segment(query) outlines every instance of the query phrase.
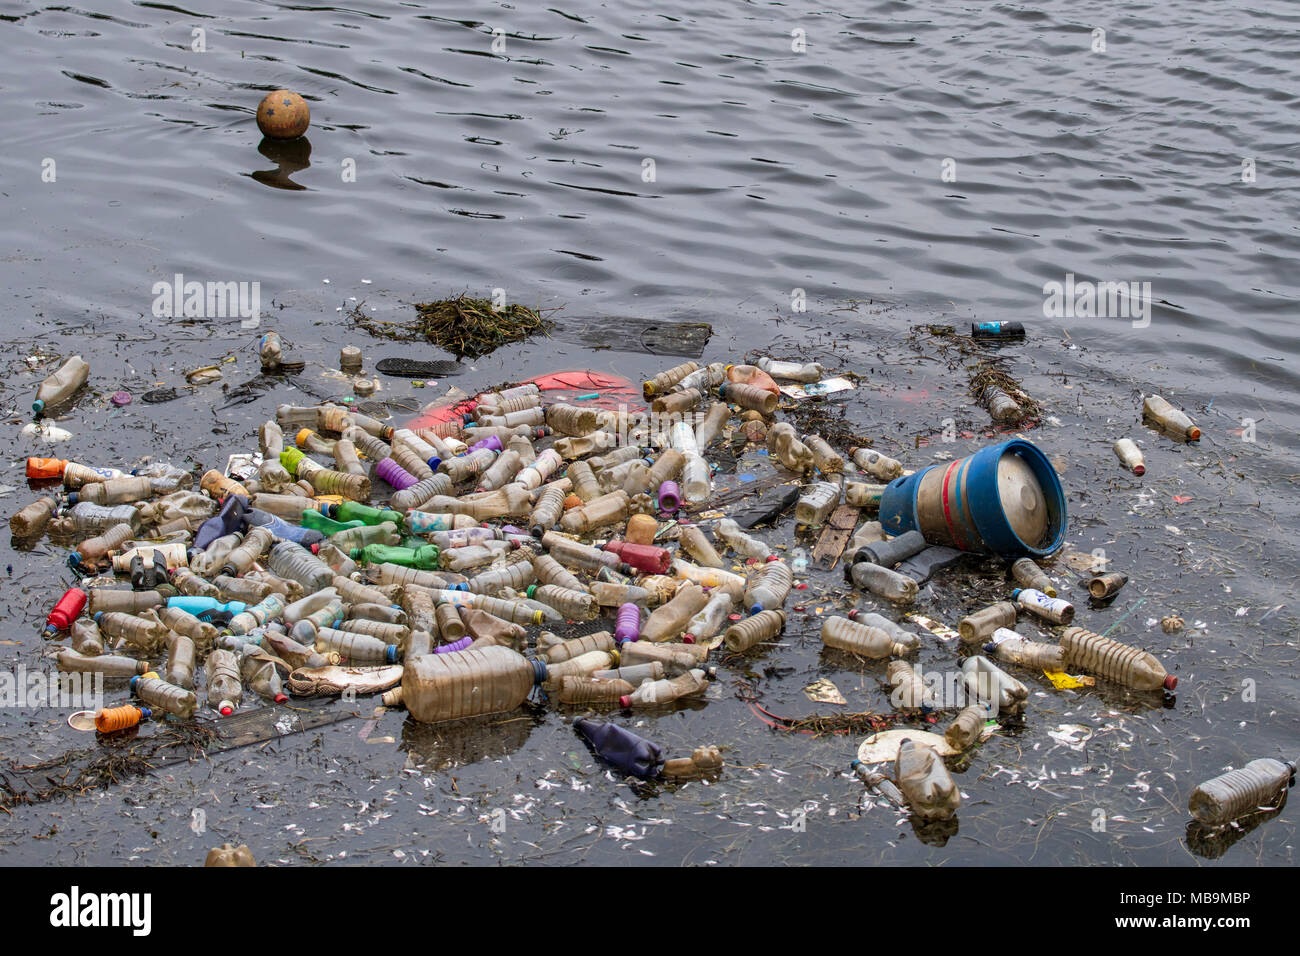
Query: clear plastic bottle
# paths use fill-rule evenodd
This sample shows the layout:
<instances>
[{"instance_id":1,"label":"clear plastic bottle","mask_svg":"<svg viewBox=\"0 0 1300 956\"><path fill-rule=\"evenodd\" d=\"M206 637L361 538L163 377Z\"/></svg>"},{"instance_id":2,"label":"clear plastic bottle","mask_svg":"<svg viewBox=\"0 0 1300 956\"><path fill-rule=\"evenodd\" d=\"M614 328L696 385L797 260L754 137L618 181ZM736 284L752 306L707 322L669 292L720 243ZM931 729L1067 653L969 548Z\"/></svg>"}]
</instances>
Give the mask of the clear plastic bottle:
<instances>
[{"instance_id":1,"label":"clear plastic bottle","mask_svg":"<svg viewBox=\"0 0 1300 956\"><path fill-rule=\"evenodd\" d=\"M813 528L822 526L840 501L841 490L838 485L820 480L808 486L796 502L795 519L800 524Z\"/></svg>"},{"instance_id":2,"label":"clear plastic bottle","mask_svg":"<svg viewBox=\"0 0 1300 956\"><path fill-rule=\"evenodd\" d=\"M890 703L897 709L908 712L933 710L937 702L935 690L927 686L922 678L908 662L900 660L891 660L887 666L886 674L891 690Z\"/></svg>"},{"instance_id":3,"label":"clear plastic bottle","mask_svg":"<svg viewBox=\"0 0 1300 956\"><path fill-rule=\"evenodd\" d=\"M406 528L409 533L415 535L426 534L437 531L470 528L475 527L479 524L473 517L463 514L435 513L419 510L407 512L406 519Z\"/></svg>"},{"instance_id":4,"label":"clear plastic bottle","mask_svg":"<svg viewBox=\"0 0 1300 956\"><path fill-rule=\"evenodd\" d=\"M253 691L263 698L278 704L286 703L289 698L283 691L279 674L273 662L262 659L252 654L243 656L240 663L241 677Z\"/></svg>"},{"instance_id":5,"label":"clear plastic bottle","mask_svg":"<svg viewBox=\"0 0 1300 956\"><path fill-rule=\"evenodd\" d=\"M66 673L98 673L110 678L130 677L148 672L149 666L147 662L116 655L106 654L87 656L66 648L58 653L56 658L57 670Z\"/></svg>"},{"instance_id":6,"label":"clear plastic bottle","mask_svg":"<svg viewBox=\"0 0 1300 956\"><path fill-rule=\"evenodd\" d=\"M852 481L847 481L844 487L844 499L846 503L854 507L872 510L878 510L881 498L886 487L885 485Z\"/></svg>"},{"instance_id":7,"label":"clear plastic bottle","mask_svg":"<svg viewBox=\"0 0 1300 956\"><path fill-rule=\"evenodd\" d=\"M743 653L758 644L775 638L784 627L786 620L786 612L779 610L764 610L728 628L725 633L724 641L728 650L732 653Z\"/></svg>"},{"instance_id":8,"label":"clear plastic bottle","mask_svg":"<svg viewBox=\"0 0 1300 956\"><path fill-rule=\"evenodd\" d=\"M643 625L639 642L662 642L672 640L682 634L692 617L703 609L710 599L703 588L693 583L687 583L680 588L672 599L652 612Z\"/></svg>"},{"instance_id":9,"label":"clear plastic bottle","mask_svg":"<svg viewBox=\"0 0 1300 956\"><path fill-rule=\"evenodd\" d=\"M549 666L573 659L590 652L603 652L608 653L614 650L615 644L613 635L607 631L601 631L568 640L561 640L546 647L539 655Z\"/></svg>"},{"instance_id":10,"label":"clear plastic bottle","mask_svg":"<svg viewBox=\"0 0 1300 956\"><path fill-rule=\"evenodd\" d=\"M488 570L476 575L467 582L468 591L481 594L494 594L503 588L522 589L535 582L536 576L533 564L528 561L518 561L504 566Z\"/></svg>"},{"instance_id":11,"label":"clear plastic bottle","mask_svg":"<svg viewBox=\"0 0 1300 956\"><path fill-rule=\"evenodd\" d=\"M1057 592L1049 577L1031 558L1021 558L1013 562L1010 570L1013 578L1023 589L1036 589L1051 598L1057 598Z\"/></svg>"},{"instance_id":12,"label":"clear plastic bottle","mask_svg":"<svg viewBox=\"0 0 1300 956\"><path fill-rule=\"evenodd\" d=\"M767 373L774 379L810 383L820 381L824 373L823 367L818 363L802 363L778 360L767 357L762 357L756 360L755 365Z\"/></svg>"},{"instance_id":13,"label":"clear plastic bottle","mask_svg":"<svg viewBox=\"0 0 1300 956\"><path fill-rule=\"evenodd\" d=\"M619 704L622 698L635 692L634 685L626 680L615 678L599 678L592 676L567 675L562 677L556 695L560 703L572 705Z\"/></svg>"},{"instance_id":14,"label":"clear plastic bottle","mask_svg":"<svg viewBox=\"0 0 1300 956\"><path fill-rule=\"evenodd\" d=\"M221 565L221 573L230 576L238 576L250 570L274 544L274 535L266 527L256 526L249 529L243 541L226 555Z\"/></svg>"},{"instance_id":15,"label":"clear plastic bottle","mask_svg":"<svg viewBox=\"0 0 1300 956\"><path fill-rule=\"evenodd\" d=\"M37 397L32 407L36 414L42 414L47 408L56 406L66 401L84 385L88 378L90 367L80 355L75 355L68 359L53 373L46 378L38 388Z\"/></svg>"},{"instance_id":16,"label":"clear plastic bottle","mask_svg":"<svg viewBox=\"0 0 1300 956\"><path fill-rule=\"evenodd\" d=\"M693 558L701 566L712 568L721 568L725 566L721 557L700 528L694 525L684 525L679 527L679 538L682 550Z\"/></svg>"},{"instance_id":17,"label":"clear plastic bottle","mask_svg":"<svg viewBox=\"0 0 1300 956\"><path fill-rule=\"evenodd\" d=\"M715 402L709 409L702 420L696 426L695 430L697 446L702 451L706 449L723 429L731 414L729 406L723 402Z\"/></svg>"},{"instance_id":18,"label":"clear plastic bottle","mask_svg":"<svg viewBox=\"0 0 1300 956\"><path fill-rule=\"evenodd\" d=\"M103 638L97 626L92 620L81 618L73 622L70 633L72 649L81 654L91 656L104 653L104 647Z\"/></svg>"},{"instance_id":19,"label":"clear plastic bottle","mask_svg":"<svg viewBox=\"0 0 1300 956\"><path fill-rule=\"evenodd\" d=\"M802 441L812 454L815 467L824 475L838 475L843 473L845 468L845 462L843 457L831 447L825 439L814 433L809 433L802 436Z\"/></svg>"},{"instance_id":20,"label":"clear plastic bottle","mask_svg":"<svg viewBox=\"0 0 1300 956\"><path fill-rule=\"evenodd\" d=\"M156 654L164 648L170 631L152 609L140 611L138 615L115 611L101 612L95 615L94 619L102 634L107 637L120 640L147 654Z\"/></svg>"},{"instance_id":21,"label":"clear plastic bottle","mask_svg":"<svg viewBox=\"0 0 1300 956\"><path fill-rule=\"evenodd\" d=\"M284 450L284 436L280 427L275 421L268 421L259 426L258 435L263 460L259 468L259 478L267 488L277 489L292 482L291 477L278 458Z\"/></svg>"},{"instance_id":22,"label":"clear plastic bottle","mask_svg":"<svg viewBox=\"0 0 1300 956\"><path fill-rule=\"evenodd\" d=\"M734 601L729 593L719 590L710 594L708 604L691 618L687 625L683 639L684 643L700 643L711 644L713 639L722 629L723 623L727 620Z\"/></svg>"},{"instance_id":23,"label":"clear plastic bottle","mask_svg":"<svg viewBox=\"0 0 1300 956\"><path fill-rule=\"evenodd\" d=\"M337 532L329 537L330 544L345 551L354 548L362 548L372 544L380 544L390 546L398 546L402 539L397 525L391 522L384 522L377 525L366 525Z\"/></svg>"},{"instance_id":24,"label":"clear plastic bottle","mask_svg":"<svg viewBox=\"0 0 1300 956\"><path fill-rule=\"evenodd\" d=\"M662 666L666 675L671 677L701 666L710 650L706 645L668 642L658 644L639 640L625 643L619 649L621 667L633 666L657 663Z\"/></svg>"},{"instance_id":25,"label":"clear plastic bottle","mask_svg":"<svg viewBox=\"0 0 1300 956\"><path fill-rule=\"evenodd\" d=\"M635 491L630 490L631 478L624 488L629 495L647 491L656 492L665 482L677 480L681 475L686 463L686 457L674 448L666 448L659 456L640 481L644 484Z\"/></svg>"},{"instance_id":26,"label":"clear plastic bottle","mask_svg":"<svg viewBox=\"0 0 1300 956\"><path fill-rule=\"evenodd\" d=\"M862 561L852 565L851 578L855 587L896 603L909 604L914 602L919 588L916 581L891 569L879 566L870 562Z\"/></svg>"},{"instance_id":27,"label":"clear plastic bottle","mask_svg":"<svg viewBox=\"0 0 1300 956\"><path fill-rule=\"evenodd\" d=\"M285 610L285 603L279 594L271 594L257 604L246 607L243 611L233 616L227 627L233 633L239 635L247 634L270 621L281 617Z\"/></svg>"},{"instance_id":28,"label":"clear plastic bottle","mask_svg":"<svg viewBox=\"0 0 1300 956\"><path fill-rule=\"evenodd\" d=\"M1089 596L1098 601L1104 600L1111 597L1119 591L1129 580L1128 575L1121 572L1112 572L1095 575L1088 580Z\"/></svg>"},{"instance_id":29,"label":"clear plastic bottle","mask_svg":"<svg viewBox=\"0 0 1300 956\"><path fill-rule=\"evenodd\" d=\"M256 604L275 590L269 583L249 578L234 578L227 575L218 575L212 580L213 593L201 588L193 587L189 590L182 589L182 593L217 598L222 601L242 601L248 604Z\"/></svg>"},{"instance_id":30,"label":"clear plastic bottle","mask_svg":"<svg viewBox=\"0 0 1300 956\"><path fill-rule=\"evenodd\" d=\"M124 543L132 538L134 533L132 526L128 523L120 523L112 526L99 535L82 541L69 558L69 565L75 569L92 566L105 559L109 552L118 550Z\"/></svg>"},{"instance_id":31,"label":"clear plastic bottle","mask_svg":"<svg viewBox=\"0 0 1300 956\"><path fill-rule=\"evenodd\" d=\"M391 454L391 460L401 467L404 471L416 479L416 483L433 477L434 471L425 459L421 458L413 449L406 445L394 445ZM439 458L439 468L442 462Z\"/></svg>"},{"instance_id":32,"label":"clear plastic bottle","mask_svg":"<svg viewBox=\"0 0 1300 956\"><path fill-rule=\"evenodd\" d=\"M686 414L699 405L705 396L704 392L697 388L679 388L654 398L651 405L652 410L656 415L677 417Z\"/></svg>"},{"instance_id":33,"label":"clear plastic bottle","mask_svg":"<svg viewBox=\"0 0 1300 956\"><path fill-rule=\"evenodd\" d=\"M1173 691L1177 686L1178 678L1168 673L1158 660L1150 654L1079 627L1069 627L1061 634L1060 644L1070 665L1139 690L1152 690L1163 689Z\"/></svg>"},{"instance_id":34,"label":"clear plastic bottle","mask_svg":"<svg viewBox=\"0 0 1300 956\"><path fill-rule=\"evenodd\" d=\"M651 596L649 591L638 586L611 582L594 582L590 589L599 606L603 608L615 608L627 603L631 603L644 606L650 602Z\"/></svg>"},{"instance_id":35,"label":"clear plastic bottle","mask_svg":"<svg viewBox=\"0 0 1300 956\"><path fill-rule=\"evenodd\" d=\"M628 708L653 707L668 704L687 696L699 696L707 690L708 681L704 671L697 668L675 677L661 680L644 682L630 695L624 696L620 702L623 707Z\"/></svg>"},{"instance_id":36,"label":"clear plastic bottle","mask_svg":"<svg viewBox=\"0 0 1300 956\"><path fill-rule=\"evenodd\" d=\"M896 785L882 773L872 769L860 761L856 759L851 762L851 769L865 786L878 794L896 807L906 807L908 802Z\"/></svg>"},{"instance_id":37,"label":"clear plastic bottle","mask_svg":"<svg viewBox=\"0 0 1300 956\"><path fill-rule=\"evenodd\" d=\"M321 653L335 652L345 661L352 665L396 663L398 659L398 647L387 643L382 639L363 634L323 627L317 631L315 649Z\"/></svg>"},{"instance_id":38,"label":"clear plastic bottle","mask_svg":"<svg viewBox=\"0 0 1300 956\"><path fill-rule=\"evenodd\" d=\"M238 659L234 653L217 647L209 652L205 665L207 704L224 716L228 716L240 705L243 690Z\"/></svg>"},{"instance_id":39,"label":"clear plastic bottle","mask_svg":"<svg viewBox=\"0 0 1300 956\"><path fill-rule=\"evenodd\" d=\"M207 649L218 637L218 630L213 624L203 621L179 608L165 607L159 613L160 618L170 631L190 638L198 649Z\"/></svg>"},{"instance_id":40,"label":"clear plastic bottle","mask_svg":"<svg viewBox=\"0 0 1300 956\"><path fill-rule=\"evenodd\" d=\"M539 586L530 586L527 593L530 598L544 603L558 611L566 620L577 621L595 620L599 615L599 608L593 596L585 591L578 591L554 585L547 584Z\"/></svg>"},{"instance_id":41,"label":"clear plastic bottle","mask_svg":"<svg viewBox=\"0 0 1300 956\"><path fill-rule=\"evenodd\" d=\"M185 718L192 717L197 706L197 698L193 692L169 683L156 676L141 675L131 679L131 689L139 699L155 711L164 711Z\"/></svg>"},{"instance_id":42,"label":"clear plastic bottle","mask_svg":"<svg viewBox=\"0 0 1300 956\"><path fill-rule=\"evenodd\" d=\"M877 613L871 612L862 612L855 609L848 612L847 617L854 622L867 626L878 628L886 632L892 640L911 651L918 649L920 645L920 638L917 633L906 629L896 622Z\"/></svg>"},{"instance_id":43,"label":"clear plastic bottle","mask_svg":"<svg viewBox=\"0 0 1300 956\"><path fill-rule=\"evenodd\" d=\"M1056 625L1069 625L1074 618L1074 606L1064 599L1053 598L1038 590L1030 588L1020 588L1012 591L1012 599L1019 607L1029 611L1036 616Z\"/></svg>"},{"instance_id":44,"label":"clear plastic bottle","mask_svg":"<svg viewBox=\"0 0 1300 956\"><path fill-rule=\"evenodd\" d=\"M1144 417L1156 423L1163 430L1188 441L1199 441L1202 432L1185 413L1177 409L1159 395L1152 394L1145 398L1143 407Z\"/></svg>"},{"instance_id":45,"label":"clear plastic bottle","mask_svg":"<svg viewBox=\"0 0 1300 956\"><path fill-rule=\"evenodd\" d=\"M716 536L731 549L743 558L751 558L764 561L772 552L770 547L760 540L744 532L734 520L729 518L723 518L718 523L715 529Z\"/></svg>"},{"instance_id":46,"label":"clear plastic bottle","mask_svg":"<svg viewBox=\"0 0 1300 956\"><path fill-rule=\"evenodd\" d=\"M900 746L895 765L895 780L913 812L922 820L943 820L952 817L961 803L960 791L941 759L932 749L911 740L904 740Z\"/></svg>"},{"instance_id":47,"label":"clear plastic bottle","mask_svg":"<svg viewBox=\"0 0 1300 956\"><path fill-rule=\"evenodd\" d=\"M643 384L643 394L645 398L650 399L669 390L687 376L701 368L697 362L689 361L657 374Z\"/></svg>"},{"instance_id":48,"label":"clear plastic bottle","mask_svg":"<svg viewBox=\"0 0 1300 956\"><path fill-rule=\"evenodd\" d=\"M964 707L946 730L944 735L947 742L957 750L965 750L979 740L982 735L988 719L994 715L986 704L976 703Z\"/></svg>"},{"instance_id":49,"label":"clear plastic bottle","mask_svg":"<svg viewBox=\"0 0 1300 956\"><path fill-rule=\"evenodd\" d=\"M335 575L332 569L309 551L296 544L289 542L280 542L270 549L267 565L272 572L282 577L297 581L310 593L329 586Z\"/></svg>"},{"instance_id":50,"label":"clear plastic bottle","mask_svg":"<svg viewBox=\"0 0 1300 956\"><path fill-rule=\"evenodd\" d=\"M131 613L148 609L165 603L167 598L157 589L141 591L103 587L96 587L88 589L88 600L85 611L92 616L100 612L115 611Z\"/></svg>"},{"instance_id":51,"label":"clear plastic bottle","mask_svg":"<svg viewBox=\"0 0 1300 956\"><path fill-rule=\"evenodd\" d=\"M1145 474L1145 466L1143 454L1136 444L1129 438L1121 438L1114 443L1113 450L1125 468L1140 477Z\"/></svg>"},{"instance_id":52,"label":"clear plastic bottle","mask_svg":"<svg viewBox=\"0 0 1300 956\"><path fill-rule=\"evenodd\" d=\"M794 573L791 567L782 560L767 561L750 580L744 596L744 604L753 613L767 609L779 608L784 604L793 584Z\"/></svg>"},{"instance_id":53,"label":"clear plastic bottle","mask_svg":"<svg viewBox=\"0 0 1300 956\"><path fill-rule=\"evenodd\" d=\"M75 533L100 533L123 523L130 525L133 534L138 533L144 522L140 511L131 505L102 506L89 502L80 502L65 511L61 518L66 529Z\"/></svg>"},{"instance_id":54,"label":"clear plastic bottle","mask_svg":"<svg viewBox=\"0 0 1300 956\"><path fill-rule=\"evenodd\" d=\"M792 471L800 473L813 469L813 456L811 450L800 441L793 426L786 422L778 422L768 430L766 443L770 455L775 456L783 466Z\"/></svg>"},{"instance_id":55,"label":"clear plastic bottle","mask_svg":"<svg viewBox=\"0 0 1300 956\"><path fill-rule=\"evenodd\" d=\"M422 722L435 722L509 712L520 706L545 673L546 667L540 662L535 664L509 648L496 646L465 650L456 654L430 655L416 659L405 666L401 685L403 701L412 718Z\"/></svg>"},{"instance_id":56,"label":"clear plastic bottle","mask_svg":"<svg viewBox=\"0 0 1300 956\"><path fill-rule=\"evenodd\" d=\"M710 478L711 472L708 464L702 456L694 452L686 453L681 480L681 489L688 504L700 504L708 499L712 491Z\"/></svg>"},{"instance_id":57,"label":"clear plastic bottle","mask_svg":"<svg viewBox=\"0 0 1300 956\"><path fill-rule=\"evenodd\" d=\"M28 505L11 517L9 522L12 536L20 540L36 536L42 533L57 509L57 503L54 498L43 497Z\"/></svg>"},{"instance_id":58,"label":"clear plastic bottle","mask_svg":"<svg viewBox=\"0 0 1300 956\"><path fill-rule=\"evenodd\" d=\"M986 658L976 655L967 658L962 665L963 681L970 698L989 705L991 710L995 705L998 711L1015 714L1023 712L1030 691L1023 683L1007 674Z\"/></svg>"},{"instance_id":59,"label":"clear plastic bottle","mask_svg":"<svg viewBox=\"0 0 1300 956\"><path fill-rule=\"evenodd\" d=\"M173 633L169 637L166 662L163 676L170 683L185 690L193 690L197 651L193 640L186 636Z\"/></svg>"},{"instance_id":60,"label":"clear plastic bottle","mask_svg":"<svg viewBox=\"0 0 1300 956\"><path fill-rule=\"evenodd\" d=\"M911 648L898 643L885 630L855 622L844 617L832 616L824 621L821 631L822 642L827 646L873 659L879 659L891 656L903 656L910 652Z\"/></svg>"},{"instance_id":61,"label":"clear plastic bottle","mask_svg":"<svg viewBox=\"0 0 1300 956\"><path fill-rule=\"evenodd\" d=\"M586 504L565 512L560 519L561 528L567 532L575 534L588 533L598 528L625 522L630 512L631 501L626 492L619 490L594 499Z\"/></svg>"},{"instance_id":62,"label":"clear plastic bottle","mask_svg":"<svg viewBox=\"0 0 1300 956\"><path fill-rule=\"evenodd\" d=\"M706 588L725 591L734 602L742 600L746 587L746 579L742 576L724 569L702 568L676 558L672 561L671 568L676 579L692 582ZM641 582L648 587L651 579L647 578Z\"/></svg>"},{"instance_id":63,"label":"clear plastic bottle","mask_svg":"<svg viewBox=\"0 0 1300 956\"><path fill-rule=\"evenodd\" d=\"M190 561L190 569L201 576L208 576L215 575L224 565L229 554L243 542L243 535L237 532L219 537L212 541L205 550L191 556ZM295 544L290 546L302 550L300 546Z\"/></svg>"},{"instance_id":64,"label":"clear plastic bottle","mask_svg":"<svg viewBox=\"0 0 1300 956\"><path fill-rule=\"evenodd\" d=\"M959 621L958 630L961 641L967 644L985 642L998 628L1012 628L1016 624L1018 615L1017 605L1011 602L999 602L966 616Z\"/></svg>"},{"instance_id":65,"label":"clear plastic bottle","mask_svg":"<svg viewBox=\"0 0 1300 956\"><path fill-rule=\"evenodd\" d=\"M1041 671L1059 672L1065 670L1064 650L1059 646L1031 640L1008 628L998 628L993 633L983 649L1002 661Z\"/></svg>"},{"instance_id":66,"label":"clear plastic bottle","mask_svg":"<svg viewBox=\"0 0 1300 956\"><path fill-rule=\"evenodd\" d=\"M596 410L589 408L585 408L563 403L558 403L548 407L545 412L544 420L556 433L569 436L584 436L596 430L598 426Z\"/></svg>"},{"instance_id":67,"label":"clear plastic bottle","mask_svg":"<svg viewBox=\"0 0 1300 956\"><path fill-rule=\"evenodd\" d=\"M1254 811L1278 806L1288 787L1293 784L1297 770L1297 762L1269 758L1262 758L1251 761L1241 768L1229 771L1197 786L1189 798L1189 812L1201 824L1208 827L1222 826Z\"/></svg>"}]
</instances>

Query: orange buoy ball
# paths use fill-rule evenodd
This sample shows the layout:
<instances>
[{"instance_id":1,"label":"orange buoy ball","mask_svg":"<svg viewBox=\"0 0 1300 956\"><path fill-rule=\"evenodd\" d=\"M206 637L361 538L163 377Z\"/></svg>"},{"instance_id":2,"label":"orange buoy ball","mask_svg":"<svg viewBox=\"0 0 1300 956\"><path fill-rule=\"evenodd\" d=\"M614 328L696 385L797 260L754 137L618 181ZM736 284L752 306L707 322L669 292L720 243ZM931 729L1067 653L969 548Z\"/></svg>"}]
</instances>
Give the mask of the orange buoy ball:
<instances>
[{"instance_id":1,"label":"orange buoy ball","mask_svg":"<svg viewBox=\"0 0 1300 956\"><path fill-rule=\"evenodd\" d=\"M310 112L307 102L298 94L282 88L269 94L260 103L257 112L257 124L261 132L269 138L284 140L292 139L302 136L310 125Z\"/></svg>"}]
</instances>

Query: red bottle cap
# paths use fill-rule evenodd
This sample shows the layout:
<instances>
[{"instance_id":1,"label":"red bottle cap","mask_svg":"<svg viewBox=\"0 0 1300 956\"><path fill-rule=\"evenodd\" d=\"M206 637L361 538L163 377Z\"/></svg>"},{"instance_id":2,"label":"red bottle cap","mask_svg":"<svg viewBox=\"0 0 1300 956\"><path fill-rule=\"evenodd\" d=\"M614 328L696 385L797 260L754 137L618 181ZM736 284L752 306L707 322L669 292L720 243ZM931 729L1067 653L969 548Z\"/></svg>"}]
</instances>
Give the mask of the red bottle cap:
<instances>
[{"instance_id":1,"label":"red bottle cap","mask_svg":"<svg viewBox=\"0 0 1300 956\"><path fill-rule=\"evenodd\" d=\"M695 638L693 634L688 633L683 635L682 642L686 644L695 644Z\"/></svg>"},{"instance_id":2,"label":"red bottle cap","mask_svg":"<svg viewBox=\"0 0 1300 956\"><path fill-rule=\"evenodd\" d=\"M624 695L619 698L620 707L625 708L630 708L630 696Z\"/></svg>"},{"instance_id":3,"label":"red bottle cap","mask_svg":"<svg viewBox=\"0 0 1300 956\"><path fill-rule=\"evenodd\" d=\"M1173 675L1167 675L1167 676L1163 683L1164 688L1169 691L1173 691L1176 687L1179 679Z\"/></svg>"},{"instance_id":4,"label":"red bottle cap","mask_svg":"<svg viewBox=\"0 0 1300 956\"><path fill-rule=\"evenodd\" d=\"M280 704L286 703L289 699L288 696L282 693L277 693L274 698L275 703Z\"/></svg>"},{"instance_id":5,"label":"red bottle cap","mask_svg":"<svg viewBox=\"0 0 1300 956\"><path fill-rule=\"evenodd\" d=\"M218 711L224 716L230 716L233 712L234 707L227 702L223 702Z\"/></svg>"}]
</instances>

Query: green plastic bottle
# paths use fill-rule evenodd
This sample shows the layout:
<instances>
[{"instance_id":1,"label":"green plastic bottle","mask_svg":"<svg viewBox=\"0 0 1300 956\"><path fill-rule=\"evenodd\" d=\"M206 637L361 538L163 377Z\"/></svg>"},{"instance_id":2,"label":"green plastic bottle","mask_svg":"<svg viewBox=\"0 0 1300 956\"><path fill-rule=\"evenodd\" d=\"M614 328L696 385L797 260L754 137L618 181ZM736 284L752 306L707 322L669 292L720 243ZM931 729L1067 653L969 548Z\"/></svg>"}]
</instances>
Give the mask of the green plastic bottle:
<instances>
[{"instance_id":1,"label":"green plastic bottle","mask_svg":"<svg viewBox=\"0 0 1300 956\"><path fill-rule=\"evenodd\" d=\"M404 515L388 509L380 509L353 501L345 501L331 508L330 516L339 522L360 521L367 525L377 525L387 521L395 523L401 530L404 526Z\"/></svg>"},{"instance_id":2,"label":"green plastic bottle","mask_svg":"<svg viewBox=\"0 0 1300 956\"><path fill-rule=\"evenodd\" d=\"M368 565L390 563L405 567L427 570L436 570L438 566L439 550L436 545L426 545L417 549L412 549L380 544L372 544L362 548L354 548L348 553L352 559Z\"/></svg>"},{"instance_id":3,"label":"green plastic bottle","mask_svg":"<svg viewBox=\"0 0 1300 956\"><path fill-rule=\"evenodd\" d=\"M300 524L304 527L319 531L328 536L352 528L365 526L365 522L354 520L343 522L337 521L327 516L317 509L310 509L303 512Z\"/></svg>"}]
</instances>

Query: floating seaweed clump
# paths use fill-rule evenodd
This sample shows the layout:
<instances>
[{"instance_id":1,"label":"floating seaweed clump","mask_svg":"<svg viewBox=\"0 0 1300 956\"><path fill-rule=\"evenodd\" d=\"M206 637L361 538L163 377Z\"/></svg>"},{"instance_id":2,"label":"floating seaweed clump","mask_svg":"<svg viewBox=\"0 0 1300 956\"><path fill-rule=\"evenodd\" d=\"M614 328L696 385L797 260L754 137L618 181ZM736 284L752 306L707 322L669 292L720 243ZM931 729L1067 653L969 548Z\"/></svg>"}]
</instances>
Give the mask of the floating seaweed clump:
<instances>
[{"instance_id":1,"label":"floating seaweed clump","mask_svg":"<svg viewBox=\"0 0 1300 956\"><path fill-rule=\"evenodd\" d=\"M513 303L498 310L490 299L474 298L463 294L455 298L415 304L416 317L408 322L388 322L365 315L359 305L350 312L352 322L374 336L396 341L426 341L459 357L477 358L511 342L522 341L535 334L548 334L555 325L544 314L555 310L539 311Z\"/></svg>"}]
</instances>

